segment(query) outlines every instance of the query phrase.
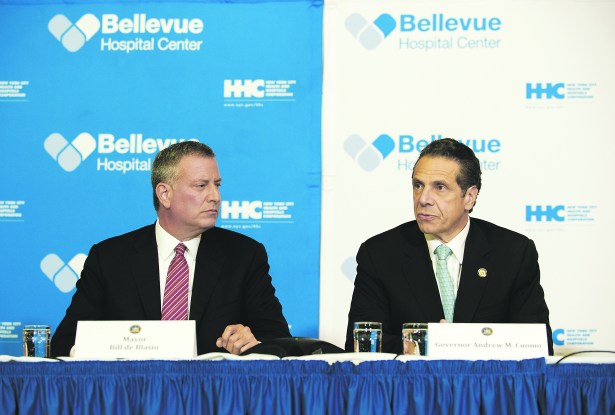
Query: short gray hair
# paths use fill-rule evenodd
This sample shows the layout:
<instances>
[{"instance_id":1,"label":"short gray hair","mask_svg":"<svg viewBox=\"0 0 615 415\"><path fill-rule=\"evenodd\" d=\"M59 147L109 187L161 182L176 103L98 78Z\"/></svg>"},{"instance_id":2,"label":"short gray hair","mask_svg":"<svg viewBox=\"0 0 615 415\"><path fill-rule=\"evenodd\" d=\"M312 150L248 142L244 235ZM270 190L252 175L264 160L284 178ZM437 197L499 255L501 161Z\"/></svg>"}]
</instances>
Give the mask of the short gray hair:
<instances>
[{"instance_id":1,"label":"short gray hair","mask_svg":"<svg viewBox=\"0 0 615 415\"><path fill-rule=\"evenodd\" d=\"M156 188L159 183L163 183L174 184L178 176L178 166L183 157L193 155L209 158L215 158L215 154L211 148L205 144L195 141L183 141L172 145L164 149L157 154L152 165L151 177L151 181L153 192L153 203L157 212L160 205L156 192Z\"/></svg>"}]
</instances>

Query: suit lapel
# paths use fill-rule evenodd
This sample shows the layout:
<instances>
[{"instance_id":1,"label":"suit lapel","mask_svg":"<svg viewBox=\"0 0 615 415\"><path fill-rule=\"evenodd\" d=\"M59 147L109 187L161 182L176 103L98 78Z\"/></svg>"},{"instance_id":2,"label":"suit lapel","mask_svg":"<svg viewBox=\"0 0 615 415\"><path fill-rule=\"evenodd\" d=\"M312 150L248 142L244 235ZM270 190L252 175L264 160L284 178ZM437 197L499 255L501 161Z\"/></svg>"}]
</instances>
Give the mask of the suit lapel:
<instances>
[{"instance_id":1,"label":"suit lapel","mask_svg":"<svg viewBox=\"0 0 615 415\"><path fill-rule=\"evenodd\" d=\"M145 228L135 242L133 252L130 258L130 268L139 292L141 302L145 311L146 318L150 320L161 320L160 282L157 247L155 236L155 229L153 225Z\"/></svg>"},{"instance_id":2,"label":"suit lapel","mask_svg":"<svg viewBox=\"0 0 615 415\"><path fill-rule=\"evenodd\" d=\"M224 261L224 253L222 249L222 236L217 228L212 228L202 234L197 254L190 309L190 319L196 320L197 324L203 316L216 286L222 274L222 265Z\"/></svg>"},{"instance_id":3,"label":"suit lapel","mask_svg":"<svg viewBox=\"0 0 615 415\"><path fill-rule=\"evenodd\" d=\"M472 220L466 242L459 287L455 306L454 319L455 322L472 322L473 317L476 310L484 293L487 281L487 277L479 277L479 270L482 268L487 269L487 264L485 257L489 250L489 244L487 239L482 230L478 221Z\"/></svg>"},{"instance_id":4,"label":"suit lapel","mask_svg":"<svg viewBox=\"0 0 615 415\"><path fill-rule=\"evenodd\" d=\"M410 223L408 231L404 233L404 237L407 243L402 248L402 253L404 257L403 268L404 276L405 280L408 284L408 291L413 297L422 315L417 321L433 322L437 321L445 315L442 306L435 276L426 241L424 235L420 230L415 221Z\"/></svg>"}]
</instances>

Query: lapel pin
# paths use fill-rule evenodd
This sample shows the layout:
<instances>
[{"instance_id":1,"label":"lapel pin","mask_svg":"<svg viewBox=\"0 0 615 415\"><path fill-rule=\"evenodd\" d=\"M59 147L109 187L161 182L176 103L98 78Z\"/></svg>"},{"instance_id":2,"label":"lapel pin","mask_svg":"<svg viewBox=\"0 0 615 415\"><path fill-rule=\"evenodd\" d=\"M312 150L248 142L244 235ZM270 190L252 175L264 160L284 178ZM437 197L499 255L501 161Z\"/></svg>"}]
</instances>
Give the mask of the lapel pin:
<instances>
[{"instance_id":1,"label":"lapel pin","mask_svg":"<svg viewBox=\"0 0 615 415\"><path fill-rule=\"evenodd\" d=\"M482 278L485 278L487 275L487 270L485 268L481 268L477 271L477 275Z\"/></svg>"}]
</instances>

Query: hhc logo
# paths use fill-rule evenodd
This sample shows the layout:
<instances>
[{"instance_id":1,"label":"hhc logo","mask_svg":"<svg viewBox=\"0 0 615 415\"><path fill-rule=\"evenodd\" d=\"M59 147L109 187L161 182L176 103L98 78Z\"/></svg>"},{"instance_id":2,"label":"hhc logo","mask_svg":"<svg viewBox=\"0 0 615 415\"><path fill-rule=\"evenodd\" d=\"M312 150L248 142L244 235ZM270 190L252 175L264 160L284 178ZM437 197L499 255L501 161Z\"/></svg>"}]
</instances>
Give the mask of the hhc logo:
<instances>
[{"instance_id":1,"label":"hhc logo","mask_svg":"<svg viewBox=\"0 0 615 415\"><path fill-rule=\"evenodd\" d=\"M544 219L548 222L554 221L561 222L565 221L565 215L564 217L565 207L562 205L558 205L554 206L548 205L545 206L537 205L536 206L526 205L526 222L530 222L534 220L541 223Z\"/></svg>"},{"instance_id":2,"label":"hhc logo","mask_svg":"<svg viewBox=\"0 0 615 415\"><path fill-rule=\"evenodd\" d=\"M361 14L356 13L351 15L346 19L345 24L346 29L356 38L363 47L369 50L372 50L378 47L382 42L396 27L396 22L394 18L388 14L383 14L371 23L366 20Z\"/></svg>"},{"instance_id":3,"label":"hhc logo","mask_svg":"<svg viewBox=\"0 0 615 415\"><path fill-rule=\"evenodd\" d=\"M40 264L40 268L45 275L51 280L62 293L67 293L73 290L83 268L87 256L81 253L76 255L66 264L57 255L52 253L44 257Z\"/></svg>"},{"instance_id":4,"label":"hhc logo","mask_svg":"<svg viewBox=\"0 0 615 415\"><path fill-rule=\"evenodd\" d=\"M89 133L80 133L70 144L64 137L58 133L53 133L44 141L44 148L52 158L57 161L61 168L68 172L74 171L96 148L96 141Z\"/></svg>"},{"instance_id":5,"label":"hhc logo","mask_svg":"<svg viewBox=\"0 0 615 415\"><path fill-rule=\"evenodd\" d=\"M539 83L536 84L526 83L526 99L565 99L565 94L563 91L565 87L565 83L557 83L553 84L549 83L545 84Z\"/></svg>"},{"instance_id":6,"label":"hhc logo","mask_svg":"<svg viewBox=\"0 0 615 415\"><path fill-rule=\"evenodd\" d=\"M224 98L263 98L265 95L264 86L265 88L265 81L261 79L257 80L224 80Z\"/></svg>"},{"instance_id":7,"label":"hhc logo","mask_svg":"<svg viewBox=\"0 0 615 415\"><path fill-rule=\"evenodd\" d=\"M263 201L222 201L221 206L221 219L262 219L263 215Z\"/></svg>"},{"instance_id":8,"label":"hhc logo","mask_svg":"<svg viewBox=\"0 0 615 415\"><path fill-rule=\"evenodd\" d=\"M383 134L376 138L371 144L367 143L358 135L355 134L348 137L344 143L344 148L347 154L355 160L364 171L371 171L377 168L380 164L395 148L395 142L389 135Z\"/></svg>"},{"instance_id":9,"label":"hhc logo","mask_svg":"<svg viewBox=\"0 0 615 415\"><path fill-rule=\"evenodd\" d=\"M48 29L57 40L70 52L75 52L81 49L85 43L91 39L96 34L100 28L100 21L92 14L87 14L83 16L74 24L62 14L58 14L51 19L48 24Z\"/></svg>"}]
</instances>

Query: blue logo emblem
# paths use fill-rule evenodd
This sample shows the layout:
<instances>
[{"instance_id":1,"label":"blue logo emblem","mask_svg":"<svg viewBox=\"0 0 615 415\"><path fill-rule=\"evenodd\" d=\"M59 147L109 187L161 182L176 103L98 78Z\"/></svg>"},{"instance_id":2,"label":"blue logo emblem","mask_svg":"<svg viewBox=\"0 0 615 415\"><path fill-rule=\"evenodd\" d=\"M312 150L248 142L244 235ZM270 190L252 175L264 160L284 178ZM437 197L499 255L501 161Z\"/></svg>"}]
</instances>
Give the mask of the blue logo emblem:
<instances>
[{"instance_id":1,"label":"blue logo emblem","mask_svg":"<svg viewBox=\"0 0 615 415\"><path fill-rule=\"evenodd\" d=\"M372 50L378 47L383 41L396 28L396 22L394 18L388 14L381 14L377 19L370 23L359 13L356 13L351 15L346 19L345 26L348 31L356 38L363 47L369 50Z\"/></svg>"},{"instance_id":2,"label":"blue logo emblem","mask_svg":"<svg viewBox=\"0 0 615 415\"><path fill-rule=\"evenodd\" d=\"M389 135L383 134L377 137L371 144L366 142L363 138L355 134L348 137L344 143L344 148L347 154L355 160L364 171L372 171L377 168L380 164L395 148L395 142Z\"/></svg>"}]
</instances>

